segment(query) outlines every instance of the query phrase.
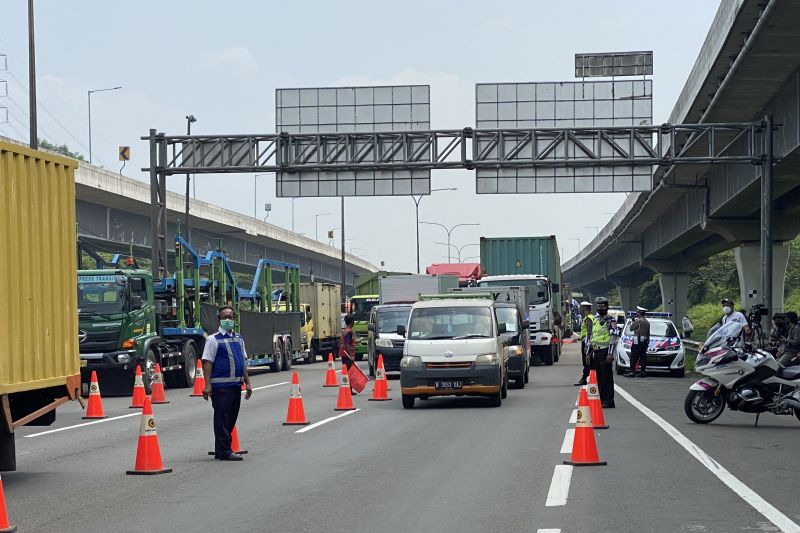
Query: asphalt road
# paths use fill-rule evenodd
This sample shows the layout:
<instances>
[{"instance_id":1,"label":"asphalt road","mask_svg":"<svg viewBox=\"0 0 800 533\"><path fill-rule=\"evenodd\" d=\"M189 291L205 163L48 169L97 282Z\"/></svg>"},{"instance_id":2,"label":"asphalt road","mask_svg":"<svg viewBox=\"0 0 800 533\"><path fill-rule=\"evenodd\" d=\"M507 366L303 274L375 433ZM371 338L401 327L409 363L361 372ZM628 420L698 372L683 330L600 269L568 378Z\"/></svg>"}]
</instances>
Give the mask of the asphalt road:
<instances>
[{"instance_id":1,"label":"asphalt road","mask_svg":"<svg viewBox=\"0 0 800 533\"><path fill-rule=\"evenodd\" d=\"M48 428L23 427L17 434L18 472L2 474L10 517L22 532L230 531L320 532L401 531L485 531L534 532L539 530L584 531L780 531L767 517L784 517L791 528L800 522L796 460L800 422L794 418L765 415L754 429L754 417L727 412L715 423L703 426L690 423L683 413L683 399L692 378L616 379L622 389L666 422L714 459L704 466L654 421L617 392L617 408L604 413L610 428L596 432L599 453L609 466L556 469L568 455L561 451L578 391L572 384L580 373L574 344L554 367L533 367L530 384L523 390L511 390L501 408L490 408L480 399L438 399L418 402L412 411L401 408L398 381L390 381L392 402L367 402L368 393L354 398L359 410L298 434L298 427L282 427L288 401L290 373L255 375L253 399L244 402L238 427L243 447L249 451L242 463L218 462L206 454L213 444L210 404L181 390L166 391L170 404L154 406L162 455L173 473L157 476L125 476L133 465L140 419L125 397L103 399L108 421L86 426L77 403L60 408L56 424ZM325 364L298 367L306 412L312 423L340 414L334 411L337 388L322 388ZM713 473L720 465L743 484L732 490ZM35 434L76 425L80 426L52 433ZM555 472L567 479L553 484Z\"/></svg>"}]
</instances>

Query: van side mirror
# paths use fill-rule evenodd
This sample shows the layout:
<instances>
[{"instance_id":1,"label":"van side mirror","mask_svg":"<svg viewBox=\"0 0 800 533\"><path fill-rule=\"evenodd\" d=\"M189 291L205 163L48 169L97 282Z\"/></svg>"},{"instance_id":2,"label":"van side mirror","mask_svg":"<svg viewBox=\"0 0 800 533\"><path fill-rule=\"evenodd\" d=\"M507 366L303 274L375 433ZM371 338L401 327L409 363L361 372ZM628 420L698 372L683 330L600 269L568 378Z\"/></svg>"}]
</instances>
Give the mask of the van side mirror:
<instances>
[{"instance_id":1,"label":"van side mirror","mask_svg":"<svg viewBox=\"0 0 800 533\"><path fill-rule=\"evenodd\" d=\"M498 323L498 332L499 334L503 334L507 332L507 328L506 323L502 322L500 323Z\"/></svg>"},{"instance_id":2,"label":"van side mirror","mask_svg":"<svg viewBox=\"0 0 800 533\"><path fill-rule=\"evenodd\" d=\"M374 324L369 323L367 327L368 331L373 332L375 331L375 327Z\"/></svg>"},{"instance_id":3,"label":"van side mirror","mask_svg":"<svg viewBox=\"0 0 800 533\"><path fill-rule=\"evenodd\" d=\"M141 297L137 295L131 295L130 298L130 306L132 310L137 310L142 308L143 302Z\"/></svg>"},{"instance_id":4,"label":"van side mirror","mask_svg":"<svg viewBox=\"0 0 800 533\"><path fill-rule=\"evenodd\" d=\"M405 338L406 334L406 327L403 325L397 325L396 332L396 334L404 338Z\"/></svg>"}]
</instances>

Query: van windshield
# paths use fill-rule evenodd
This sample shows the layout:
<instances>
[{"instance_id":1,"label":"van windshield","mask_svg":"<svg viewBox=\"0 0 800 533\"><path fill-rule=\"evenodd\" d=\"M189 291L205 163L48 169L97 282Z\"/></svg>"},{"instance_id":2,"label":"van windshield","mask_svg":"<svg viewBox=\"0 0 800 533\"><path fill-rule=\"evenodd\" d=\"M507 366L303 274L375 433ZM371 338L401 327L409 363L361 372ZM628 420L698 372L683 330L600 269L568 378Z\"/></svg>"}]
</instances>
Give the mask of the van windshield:
<instances>
[{"instance_id":1,"label":"van windshield","mask_svg":"<svg viewBox=\"0 0 800 533\"><path fill-rule=\"evenodd\" d=\"M480 280L479 287L490 287L507 286L511 285L516 286L523 286L528 287L528 305L539 305L549 302L548 294L549 294L547 283L541 280L529 279L518 279L516 280L498 280L486 281Z\"/></svg>"},{"instance_id":2,"label":"van windshield","mask_svg":"<svg viewBox=\"0 0 800 533\"><path fill-rule=\"evenodd\" d=\"M398 325L406 326L407 325L411 307L404 307L384 309L379 309L377 312L377 329L379 334L388 333L395 333Z\"/></svg>"},{"instance_id":3,"label":"van windshield","mask_svg":"<svg viewBox=\"0 0 800 533\"><path fill-rule=\"evenodd\" d=\"M407 337L412 340L428 340L462 338L489 338L493 336L493 331L490 307L435 307L433 308L420 308L413 311L411 315Z\"/></svg>"}]
</instances>

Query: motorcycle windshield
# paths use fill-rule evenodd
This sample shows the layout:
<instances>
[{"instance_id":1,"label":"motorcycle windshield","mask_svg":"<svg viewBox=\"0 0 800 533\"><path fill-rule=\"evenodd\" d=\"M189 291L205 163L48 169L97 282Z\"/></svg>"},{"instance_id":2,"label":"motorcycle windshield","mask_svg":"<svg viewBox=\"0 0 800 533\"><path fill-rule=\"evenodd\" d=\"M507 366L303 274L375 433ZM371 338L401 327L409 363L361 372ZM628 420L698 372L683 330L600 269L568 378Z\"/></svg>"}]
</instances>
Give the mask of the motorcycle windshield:
<instances>
[{"instance_id":1,"label":"motorcycle windshield","mask_svg":"<svg viewBox=\"0 0 800 533\"><path fill-rule=\"evenodd\" d=\"M704 344L707 349L717 348L724 345L740 336L743 326L740 322L731 321L712 332L706 340Z\"/></svg>"}]
</instances>

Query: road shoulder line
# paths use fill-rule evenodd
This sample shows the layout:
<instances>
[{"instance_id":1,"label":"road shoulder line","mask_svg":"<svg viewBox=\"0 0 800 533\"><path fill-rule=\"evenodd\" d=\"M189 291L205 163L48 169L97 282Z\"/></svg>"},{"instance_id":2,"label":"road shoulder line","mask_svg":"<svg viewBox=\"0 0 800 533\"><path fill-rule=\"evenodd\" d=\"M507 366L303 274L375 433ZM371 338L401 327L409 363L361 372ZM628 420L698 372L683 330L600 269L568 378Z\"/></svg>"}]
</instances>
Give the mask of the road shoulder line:
<instances>
[{"instance_id":1,"label":"road shoulder line","mask_svg":"<svg viewBox=\"0 0 800 533\"><path fill-rule=\"evenodd\" d=\"M559 506L564 506L567 502L573 469L573 465L556 465L554 471L546 502L546 507Z\"/></svg>"},{"instance_id":2,"label":"road shoulder line","mask_svg":"<svg viewBox=\"0 0 800 533\"><path fill-rule=\"evenodd\" d=\"M112 421L137 416L141 416L141 412L137 412L128 414L97 420L79 424L64 427L23 436L23 438L31 438L68 430Z\"/></svg>"},{"instance_id":3,"label":"road shoulder line","mask_svg":"<svg viewBox=\"0 0 800 533\"><path fill-rule=\"evenodd\" d=\"M327 418L315 423L295 431L295 433L304 433L318 427L328 423L334 420L347 416L361 410L357 408L357 409L345 412L335 416Z\"/></svg>"}]
</instances>

